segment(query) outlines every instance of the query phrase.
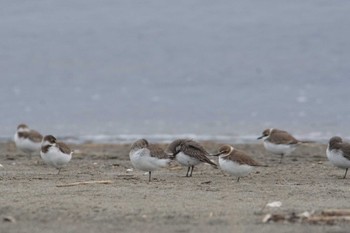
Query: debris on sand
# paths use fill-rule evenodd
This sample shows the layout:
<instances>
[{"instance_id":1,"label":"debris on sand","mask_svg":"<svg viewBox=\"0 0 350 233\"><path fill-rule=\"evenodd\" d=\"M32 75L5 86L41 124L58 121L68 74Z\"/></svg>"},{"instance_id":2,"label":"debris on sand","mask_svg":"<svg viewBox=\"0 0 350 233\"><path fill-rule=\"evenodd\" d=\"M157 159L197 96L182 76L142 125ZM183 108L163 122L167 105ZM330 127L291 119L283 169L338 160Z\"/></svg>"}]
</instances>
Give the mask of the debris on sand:
<instances>
[{"instance_id":1,"label":"debris on sand","mask_svg":"<svg viewBox=\"0 0 350 233\"><path fill-rule=\"evenodd\" d=\"M4 222L8 222L15 223L16 221L16 219L12 216L4 216L3 219Z\"/></svg>"},{"instance_id":2,"label":"debris on sand","mask_svg":"<svg viewBox=\"0 0 350 233\"><path fill-rule=\"evenodd\" d=\"M273 202L267 203L266 206L267 207L275 208L280 207L282 206L282 202L280 201L275 201Z\"/></svg>"},{"instance_id":3,"label":"debris on sand","mask_svg":"<svg viewBox=\"0 0 350 233\"><path fill-rule=\"evenodd\" d=\"M298 214L294 213L294 212L286 214L270 214L270 213L265 215L262 220L263 223L277 222L290 223L294 223L299 222L299 223L322 224L334 225L337 222L344 221L348 221L350 224L350 209L328 209L320 212L316 212L314 211L310 212L306 211L302 213Z\"/></svg>"},{"instance_id":4,"label":"debris on sand","mask_svg":"<svg viewBox=\"0 0 350 233\"><path fill-rule=\"evenodd\" d=\"M55 186L57 187L64 187L75 186L80 185L95 184L109 184L114 183L110 180L103 180L99 181L89 181L77 182L65 184L61 184Z\"/></svg>"},{"instance_id":5,"label":"debris on sand","mask_svg":"<svg viewBox=\"0 0 350 233\"><path fill-rule=\"evenodd\" d=\"M131 168L127 169L126 170L127 173L133 172L133 169Z\"/></svg>"}]
</instances>

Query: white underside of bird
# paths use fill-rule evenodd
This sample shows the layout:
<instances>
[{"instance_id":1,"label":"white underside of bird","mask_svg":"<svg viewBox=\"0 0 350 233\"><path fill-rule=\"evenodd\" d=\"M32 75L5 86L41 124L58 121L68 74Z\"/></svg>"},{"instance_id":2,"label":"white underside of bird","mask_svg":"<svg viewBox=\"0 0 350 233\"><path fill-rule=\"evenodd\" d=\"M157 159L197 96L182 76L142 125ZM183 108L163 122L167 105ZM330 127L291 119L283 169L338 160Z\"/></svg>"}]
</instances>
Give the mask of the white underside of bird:
<instances>
[{"instance_id":1,"label":"white underside of bird","mask_svg":"<svg viewBox=\"0 0 350 233\"><path fill-rule=\"evenodd\" d=\"M296 144L289 144L291 145L285 144L275 144L270 142L266 140L264 142L264 146L266 150L274 154L281 155L281 154L286 155L290 155L296 148Z\"/></svg>"},{"instance_id":2,"label":"white underside of bird","mask_svg":"<svg viewBox=\"0 0 350 233\"><path fill-rule=\"evenodd\" d=\"M220 157L219 158L219 164L221 169L226 172L233 176L239 177L243 177L246 176L252 171L253 167L249 165L245 164L240 164L236 162L231 160L227 160Z\"/></svg>"},{"instance_id":3,"label":"white underside of bird","mask_svg":"<svg viewBox=\"0 0 350 233\"><path fill-rule=\"evenodd\" d=\"M22 138L18 137L18 136L17 132L14 137L14 140L17 148L26 153L30 153L39 152L41 147L41 142L34 142L30 140L27 138Z\"/></svg>"},{"instance_id":4,"label":"white underside of bird","mask_svg":"<svg viewBox=\"0 0 350 233\"><path fill-rule=\"evenodd\" d=\"M334 150L329 150L329 146L328 146L326 151L327 157L332 164L337 167L345 169L348 168L350 168L350 160L344 157L343 152L340 150L332 149Z\"/></svg>"},{"instance_id":5,"label":"white underside of bird","mask_svg":"<svg viewBox=\"0 0 350 233\"><path fill-rule=\"evenodd\" d=\"M73 151L69 154L66 154L60 151L58 147L54 146L51 146L46 153L40 152L41 157L44 161L46 163L58 169L62 168L63 167L71 160Z\"/></svg>"},{"instance_id":6,"label":"white underside of bird","mask_svg":"<svg viewBox=\"0 0 350 233\"><path fill-rule=\"evenodd\" d=\"M153 171L159 169L163 167L167 167L169 164L171 160L169 159L162 159L155 157L151 157L149 149L145 148L143 148L141 149L134 150L129 153L130 160L133 166L137 169L144 171Z\"/></svg>"},{"instance_id":7,"label":"white underside of bird","mask_svg":"<svg viewBox=\"0 0 350 233\"><path fill-rule=\"evenodd\" d=\"M189 167L187 166L194 166L198 165L201 161L197 159L187 155L182 152L178 152L180 153L176 154L176 158L177 162L179 162L181 165Z\"/></svg>"}]
</instances>

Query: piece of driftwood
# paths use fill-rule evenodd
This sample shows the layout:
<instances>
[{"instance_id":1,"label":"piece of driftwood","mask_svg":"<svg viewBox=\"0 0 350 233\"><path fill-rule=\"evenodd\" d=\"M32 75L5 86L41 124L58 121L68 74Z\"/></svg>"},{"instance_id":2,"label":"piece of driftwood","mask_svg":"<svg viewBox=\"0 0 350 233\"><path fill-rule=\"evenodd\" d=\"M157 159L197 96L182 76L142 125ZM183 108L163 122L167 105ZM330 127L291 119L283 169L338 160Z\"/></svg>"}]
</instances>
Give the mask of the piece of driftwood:
<instances>
[{"instance_id":1,"label":"piece of driftwood","mask_svg":"<svg viewBox=\"0 0 350 233\"><path fill-rule=\"evenodd\" d=\"M323 216L350 216L350 209L326 209L328 210L323 210L322 213Z\"/></svg>"},{"instance_id":2,"label":"piece of driftwood","mask_svg":"<svg viewBox=\"0 0 350 233\"><path fill-rule=\"evenodd\" d=\"M300 214L291 213L283 214L267 214L263 217L262 221L263 223L274 222L278 222L291 223L300 222L315 224L334 224L341 221L346 222L350 222L350 209L329 209L325 210L316 212L311 212L306 211Z\"/></svg>"},{"instance_id":3,"label":"piece of driftwood","mask_svg":"<svg viewBox=\"0 0 350 233\"><path fill-rule=\"evenodd\" d=\"M110 180L102 180L98 181L87 181L77 182L65 184L61 184L55 186L57 187L63 187L76 186L80 185L95 184L109 184L114 183Z\"/></svg>"}]
</instances>

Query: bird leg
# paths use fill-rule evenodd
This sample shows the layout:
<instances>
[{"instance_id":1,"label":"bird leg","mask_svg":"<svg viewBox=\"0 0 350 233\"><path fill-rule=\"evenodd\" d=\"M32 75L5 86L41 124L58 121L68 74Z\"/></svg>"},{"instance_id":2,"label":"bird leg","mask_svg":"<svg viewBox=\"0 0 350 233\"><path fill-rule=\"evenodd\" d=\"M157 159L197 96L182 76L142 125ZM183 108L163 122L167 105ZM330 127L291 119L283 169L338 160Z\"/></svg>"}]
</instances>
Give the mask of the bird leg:
<instances>
[{"instance_id":1,"label":"bird leg","mask_svg":"<svg viewBox=\"0 0 350 233\"><path fill-rule=\"evenodd\" d=\"M237 182L239 182L240 178L239 176L237 179Z\"/></svg>"},{"instance_id":2,"label":"bird leg","mask_svg":"<svg viewBox=\"0 0 350 233\"><path fill-rule=\"evenodd\" d=\"M279 162L281 165L283 158L284 154L281 154L280 162Z\"/></svg>"},{"instance_id":3,"label":"bird leg","mask_svg":"<svg viewBox=\"0 0 350 233\"><path fill-rule=\"evenodd\" d=\"M151 171L149 171L149 182L151 182Z\"/></svg>"},{"instance_id":4,"label":"bird leg","mask_svg":"<svg viewBox=\"0 0 350 233\"><path fill-rule=\"evenodd\" d=\"M59 175L61 170L61 168L59 168L58 171L57 175Z\"/></svg>"},{"instance_id":5,"label":"bird leg","mask_svg":"<svg viewBox=\"0 0 350 233\"><path fill-rule=\"evenodd\" d=\"M192 174L194 167L195 166L191 166L191 168L192 168L190 173L190 177L192 177Z\"/></svg>"},{"instance_id":6,"label":"bird leg","mask_svg":"<svg viewBox=\"0 0 350 233\"><path fill-rule=\"evenodd\" d=\"M189 171L191 167L189 165L186 175L186 177L189 177Z\"/></svg>"},{"instance_id":7,"label":"bird leg","mask_svg":"<svg viewBox=\"0 0 350 233\"><path fill-rule=\"evenodd\" d=\"M347 174L348 168L346 168L346 171L344 176L343 179L345 179Z\"/></svg>"}]
</instances>

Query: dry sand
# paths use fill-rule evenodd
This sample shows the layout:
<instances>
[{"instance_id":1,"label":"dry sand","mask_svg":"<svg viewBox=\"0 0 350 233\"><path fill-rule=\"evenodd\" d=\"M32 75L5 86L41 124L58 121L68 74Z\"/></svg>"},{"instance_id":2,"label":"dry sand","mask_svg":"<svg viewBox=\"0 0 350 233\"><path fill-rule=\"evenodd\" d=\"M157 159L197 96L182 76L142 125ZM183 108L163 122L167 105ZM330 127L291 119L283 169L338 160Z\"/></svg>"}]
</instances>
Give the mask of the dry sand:
<instances>
[{"instance_id":1,"label":"dry sand","mask_svg":"<svg viewBox=\"0 0 350 233\"><path fill-rule=\"evenodd\" d=\"M302 145L291 156L286 157L283 164L279 164L279 157L271 155L265 151L261 144L253 144L235 145L240 149L247 151L257 160L270 166L257 169L238 183L231 177L205 164L196 167L192 178L185 178L186 169L177 166L153 172L153 181L149 184L148 177L141 171L125 172L131 166L128 156L129 145L108 145L94 144L70 145L74 149L79 151L59 176L56 170L43 164L39 157L35 156L31 159L15 149L13 143L2 143L0 147L0 162L3 166L0 170L0 232L155 232L305 232L350 232L350 224L345 222L337 222L333 225L300 223L262 223L263 216L268 213L300 213L305 211L320 210L331 208L350 208L349 201L350 173L348 179L341 179L345 171L333 167L325 158L325 145L316 144ZM57 185L90 180L111 180L112 184L92 184L58 188ZM219 144L214 142L204 142L205 147L211 152L215 152ZM270 201L282 201L281 208L263 208Z\"/></svg>"}]
</instances>

